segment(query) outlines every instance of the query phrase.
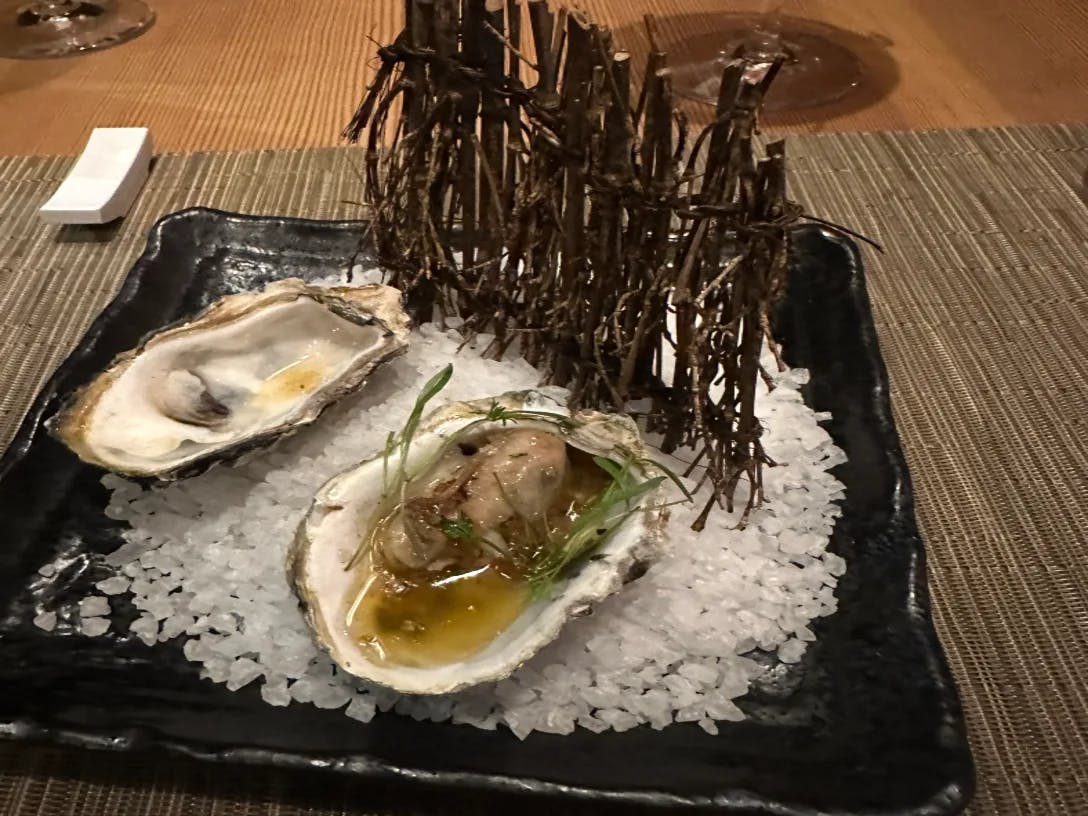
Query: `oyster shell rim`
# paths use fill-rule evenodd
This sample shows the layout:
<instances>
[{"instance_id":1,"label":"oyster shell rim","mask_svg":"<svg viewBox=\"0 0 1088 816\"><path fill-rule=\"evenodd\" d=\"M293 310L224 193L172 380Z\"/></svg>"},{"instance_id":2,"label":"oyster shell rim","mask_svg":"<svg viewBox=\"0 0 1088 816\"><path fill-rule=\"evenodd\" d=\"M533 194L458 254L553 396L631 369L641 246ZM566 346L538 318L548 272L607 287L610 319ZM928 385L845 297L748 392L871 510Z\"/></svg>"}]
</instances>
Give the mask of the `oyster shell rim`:
<instances>
[{"instance_id":1,"label":"oyster shell rim","mask_svg":"<svg viewBox=\"0 0 1088 816\"><path fill-rule=\"evenodd\" d=\"M194 314L178 319L143 335L135 346L119 353L95 376L63 397L57 410L43 423L48 434L62 443L83 462L127 478L153 482L170 482L200 474L217 464L237 462L253 452L261 450L313 423L330 406L365 383L367 377L380 365L406 352L411 328L411 321L403 308L401 291L383 284L346 285L326 287L316 286L295 276L269 282L263 289L235 292L217 299ZM326 394L310 408L276 426L245 436L218 448L213 448L162 469L130 467L101 458L81 438L81 425L101 396L139 356L149 349L196 330L221 326L243 319L260 307L272 304L293 302L304 297L317 302L335 315L360 326L375 321L385 327L389 344L385 351L369 359L366 364L351 369L323 390Z\"/></svg>"},{"instance_id":2,"label":"oyster shell rim","mask_svg":"<svg viewBox=\"0 0 1088 816\"><path fill-rule=\"evenodd\" d=\"M316 544L308 532L310 519L325 506L325 498L345 480L365 469L385 466L379 453L334 475L321 486L302 519L288 548L285 564L287 578L315 642L337 667L360 680L404 694L421 695L449 694L486 683L504 680L558 637L570 618L580 616L644 573L646 567L661 553L669 514L667 508L646 506L660 491L654 490L640 498L639 506L642 511L621 524L611 542L626 528L630 531L641 521L641 528L613 559L601 559L582 565L576 573L564 579L561 590L554 599L531 602L499 637L527 615L533 614L538 621L544 608L562 598L565 614L556 618L536 637L530 640L514 655L486 674L451 679L424 687L419 683L410 688L385 682L359 670L360 666L376 666L360 648L357 653L362 660L350 666L339 658L329 629L318 609L319 599L308 583L307 556ZM550 397L535 390L510 392L481 400L455 402L437 409L424 419L416 433L416 439L427 433L433 433L460 420L479 419L480 413L498 401L506 408L524 407L534 396ZM572 420L599 424L627 435L631 441L630 452L645 460L646 449L635 424L628 416L589 410L568 412ZM447 666L422 668L393 666L392 671L439 673ZM554 431L555 426L536 420L518 422L518 427L544 427ZM590 575L596 580L585 580L586 571L595 565L608 565L608 571L599 568ZM481 431L505 425L497 421L480 425ZM454 663L460 665L473 662L479 653ZM576 593L571 590L576 585L587 585ZM598 455L607 455L603 450L592 450ZM563 435L567 444L572 444L569 436ZM559 402L557 408L567 411Z\"/></svg>"}]
</instances>

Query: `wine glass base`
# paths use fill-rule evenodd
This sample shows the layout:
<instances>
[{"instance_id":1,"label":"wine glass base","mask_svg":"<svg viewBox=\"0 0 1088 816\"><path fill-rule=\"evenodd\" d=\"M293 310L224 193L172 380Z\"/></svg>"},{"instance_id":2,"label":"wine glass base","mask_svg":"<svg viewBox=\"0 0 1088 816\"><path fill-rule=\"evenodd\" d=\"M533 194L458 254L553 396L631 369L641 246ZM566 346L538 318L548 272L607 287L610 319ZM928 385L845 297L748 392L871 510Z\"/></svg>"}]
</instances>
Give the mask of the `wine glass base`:
<instances>
[{"instance_id":1,"label":"wine glass base","mask_svg":"<svg viewBox=\"0 0 1088 816\"><path fill-rule=\"evenodd\" d=\"M154 12L141 0L88 0L84 2L24 3L14 7L6 5L0 13L0 57L27 59L58 57L110 47L134 38L146 30L154 21Z\"/></svg>"},{"instance_id":2,"label":"wine glass base","mask_svg":"<svg viewBox=\"0 0 1088 816\"><path fill-rule=\"evenodd\" d=\"M769 40L787 57L765 99L763 109L769 113L801 110L830 104L848 96L862 84L862 62L851 49L841 43L850 35L832 26L800 18L756 15L725 14L715 17L712 31L683 38L681 48L674 48L671 57L673 88L679 95L716 106L723 69L739 50L752 55L752 49Z\"/></svg>"}]
</instances>

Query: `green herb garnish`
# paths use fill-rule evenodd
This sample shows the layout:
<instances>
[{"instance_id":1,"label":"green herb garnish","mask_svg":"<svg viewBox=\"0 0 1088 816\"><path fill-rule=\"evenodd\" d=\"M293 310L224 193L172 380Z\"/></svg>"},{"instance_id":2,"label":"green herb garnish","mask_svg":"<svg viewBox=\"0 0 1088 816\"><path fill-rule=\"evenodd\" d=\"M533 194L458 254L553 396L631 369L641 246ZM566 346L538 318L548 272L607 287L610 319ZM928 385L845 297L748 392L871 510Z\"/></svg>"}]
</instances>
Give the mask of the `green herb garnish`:
<instances>
[{"instance_id":1,"label":"green herb garnish","mask_svg":"<svg viewBox=\"0 0 1088 816\"><path fill-rule=\"evenodd\" d=\"M400 481L407 481L406 464L408 449L421 421L424 408L428 402L440 393L451 379L453 372L453 365L449 364L430 379L424 386L416 400L396 443L399 448L398 476Z\"/></svg>"},{"instance_id":2,"label":"green herb garnish","mask_svg":"<svg viewBox=\"0 0 1088 816\"><path fill-rule=\"evenodd\" d=\"M592 459L612 480L598 495L585 504L569 530L560 537L552 538L545 523L544 539L530 563L520 563L535 597L547 597L571 566L593 555L638 508L637 501L660 486L667 478L675 482L690 501L691 495L677 476L657 463L627 455L623 464L595 455ZM561 435L573 433L574 426L569 416L554 412L507 408L494 401L486 410L476 412L476 418L449 434L432 454L423 458L409 471L407 464L409 449L421 423L425 406L446 387L452 377L453 365L447 365L423 385L401 432L388 434L383 451L383 494L367 526L368 533L344 569L349 571L373 545L383 524L403 504L407 485L418 475L426 473L453 446L466 439L483 424L535 421L553 425ZM443 519L439 526L443 534L454 541L474 544L496 556L516 564L518 560L496 541L477 532L470 518L462 514L457 519ZM643 472L650 468L658 469L666 475L640 480L634 470L635 465ZM389 460L395 452L398 456L397 466L391 470ZM503 484L498 487L505 497Z\"/></svg>"},{"instance_id":3,"label":"green herb garnish","mask_svg":"<svg viewBox=\"0 0 1088 816\"><path fill-rule=\"evenodd\" d=\"M458 519L443 519L440 526L443 533L449 538L456 541L460 541L471 542L478 538L471 521L462 513Z\"/></svg>"},{"instance_id":4,"label":"green herb garnish","mask_svg":"<svg viewBox=\"0 0 1088 816\"><path fill-rule=\"evenodd\" d=\"M531 567L527 575L534 598L548 598L569 567L592 556L638 508L637 501L646 494L658 488L667 477L661 476L640 480L633 474L630 459L622 465L603 457L593 456L594 462L611 477L612 482L582 507L570 530L560 540L549 542Z\"/></svg>"},{"instance_id":5,"label":"green herb garnish","mask_svg":"<svg viewBox=\"0 0 1088 816\"><path fill-rule=\"evenodd\" d=\"M445 535L452 540L475 545L497 557L512 560L511 554L492 540L478 534L475 530L473 522L462 512L458 519L443 519L439 527Z\"/></svg>"},{"instance_id":6,"label":"green herb garnish","mask_svg":"<svg viewBox=\"0 0 1088 816\"><path fill-rule=\"evenodd\" d=\"M384 521L394 508L389 506L391 496L400 498L409 479L406 469L406 461L408 449L421 421L425 406L449 383L453 373L453 367L451 363L434 375L424 386L416 400L403 428L399 434L389 433L382 453L383 465L383 494L367 525L369 532L346 565L345 571L352 569L358 562L362 555L370 549ZM397 466L391 483L389 471L389 458L395 451L400 453Z\"/></svg>"}]
</instances>

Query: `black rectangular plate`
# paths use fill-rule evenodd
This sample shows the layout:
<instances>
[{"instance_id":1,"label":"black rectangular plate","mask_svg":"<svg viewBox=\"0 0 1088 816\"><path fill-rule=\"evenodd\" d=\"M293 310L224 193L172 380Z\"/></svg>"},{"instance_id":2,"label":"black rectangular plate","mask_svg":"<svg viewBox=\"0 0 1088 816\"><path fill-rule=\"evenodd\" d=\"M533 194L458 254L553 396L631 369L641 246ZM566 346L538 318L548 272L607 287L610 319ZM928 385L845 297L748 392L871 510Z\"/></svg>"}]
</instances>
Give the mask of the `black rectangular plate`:
<instances>
[{"instance_id":1,"label":"black rectangular plate","mask_svg":"<svg viewBox=\"0 0 1088 816\"><path fill-rule=\"evenodd\" d=\"M838 588L839 612L814 624L818 637L798 666L777 666L740 702L748 717L711 736L692 724L600 734L580 730L569 736L534 734L521 743L508 732L426 723L387 713L364 725L309 706L267 707L253 686L236 693L198 677L198 667L184 660L178 640L150 648L126 636L86 638L65 629L72 606L104 572L95 554L109 552L119 544L119 526L103 514L107 496L96 470L83 465L41 430L59 398L100 371L116 353L133 346L143 334L196 310L224 294L286 276L319 277L344 268L356 255L360 225L237 215L193 208L162 218L118 295L43 390L0 464L0 612L0 735L119 750L149 747L219 761L333 769L373 780L406 781L412 785L541 797L565 808L619 804L640 808L695 808L731 813L949 814L961 811L973 790L973 772L957 695L930 619L923 547L915 525L911 485L895 429L858 251L849 240L810 226L795 230L789 292L776 322L790 364L812 370L804 397L815 410L832 412L829 431L850 458L836 473L847 487L844 509L830 546L849 562ZM60 611L59 631L46 634L30 622L41 609ZM48 580L36 571L61 555L68 565Z\"/></svg>"}]
</instances>

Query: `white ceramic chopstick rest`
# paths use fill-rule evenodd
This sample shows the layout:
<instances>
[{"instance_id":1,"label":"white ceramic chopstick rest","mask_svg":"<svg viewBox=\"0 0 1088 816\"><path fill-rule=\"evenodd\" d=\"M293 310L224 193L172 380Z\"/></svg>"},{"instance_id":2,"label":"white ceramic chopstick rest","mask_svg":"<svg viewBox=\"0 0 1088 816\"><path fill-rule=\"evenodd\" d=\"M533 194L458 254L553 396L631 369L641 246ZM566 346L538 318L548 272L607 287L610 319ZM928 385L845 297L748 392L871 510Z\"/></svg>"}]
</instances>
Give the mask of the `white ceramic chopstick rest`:
<instances>
[{"instance_id":1,"label":"white ceramic chopstick rest","mask_svg":"<svg viewBox=\"0 0 1088 816\"><path fill-rule=\"evenodd\" d=\"M122 216L128 211L148 176L152 149L148 128L95 128L86 146L67 176L53 195L38 211L45 222L58 224L103 224Z\"/></svg>"}]
</instances>

